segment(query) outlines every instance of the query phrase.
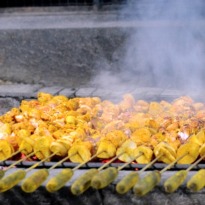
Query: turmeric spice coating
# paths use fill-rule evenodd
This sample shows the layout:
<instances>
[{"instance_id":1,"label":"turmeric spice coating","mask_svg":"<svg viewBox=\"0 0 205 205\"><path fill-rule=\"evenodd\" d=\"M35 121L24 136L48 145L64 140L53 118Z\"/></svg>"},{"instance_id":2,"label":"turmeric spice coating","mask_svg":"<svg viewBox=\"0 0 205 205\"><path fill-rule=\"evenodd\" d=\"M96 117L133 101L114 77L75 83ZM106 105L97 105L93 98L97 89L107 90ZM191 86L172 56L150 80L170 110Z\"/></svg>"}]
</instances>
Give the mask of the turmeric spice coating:
<instances>
[{"instance_id":1,"label":"turmeric spice coating","mask_svg":"<svg viewBox=\"0 0 205 205\"><path fill-rule=\"evenodd\" d=\"M40 92L35 100L22 100L20 107L12 109L0 117L0 160L6 159L16 151L20 149L22 154L26 155L34 151L37 159L42 160L55 152L57 159L70 156L70 162L81 163L87 161L95 154L99 160L112 158L117 155L119 155L118 159L124 162L128 162L140 153L143 154L135 162L147 164L155 157L159 157L158 161L166 163L171 163L178 157L186 152L189 154L178 162L184 164L191 163L196 160L200 153L199 148L203 149L203 145L205 141L204 129L205 123L205 104L200 102L196 102L188 96L183 96L171 102L163 101L158 102L152 101L137 100L130 94L125 94L120 102L116 103L96 97L70 98L60 95L54 96L47 93Z\"/></svg>"}]
</instances>

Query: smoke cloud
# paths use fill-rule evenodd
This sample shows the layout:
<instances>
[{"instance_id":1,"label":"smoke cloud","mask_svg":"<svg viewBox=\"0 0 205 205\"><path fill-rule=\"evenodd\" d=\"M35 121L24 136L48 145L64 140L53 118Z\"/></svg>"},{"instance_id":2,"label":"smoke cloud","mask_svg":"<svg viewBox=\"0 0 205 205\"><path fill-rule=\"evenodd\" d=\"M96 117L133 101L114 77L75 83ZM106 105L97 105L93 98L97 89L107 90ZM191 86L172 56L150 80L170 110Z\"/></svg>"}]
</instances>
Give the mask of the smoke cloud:
<instances>
[{"instance_id":1,"label":"smoke cloud","mask_svg":"<svg viewBox=\"0 0 205 205\"><path fill-rule=\"evenodd\" d=\"M141 86L156 87L174 89L180 89L188 91L201 92L205 84L205 23L203 22L205 15L205 1L201 0L143 0L130 0L124 9L120 13L121 20L125 22L132 22L133 28L131 29L129 37L121 49L123 49L124 55L118 61L119 71L114 75L109 72L105 72L96 77L96 82L104 87L113 81L118 88L118 85L131 86Z\"/></svg>"}]
</instances>

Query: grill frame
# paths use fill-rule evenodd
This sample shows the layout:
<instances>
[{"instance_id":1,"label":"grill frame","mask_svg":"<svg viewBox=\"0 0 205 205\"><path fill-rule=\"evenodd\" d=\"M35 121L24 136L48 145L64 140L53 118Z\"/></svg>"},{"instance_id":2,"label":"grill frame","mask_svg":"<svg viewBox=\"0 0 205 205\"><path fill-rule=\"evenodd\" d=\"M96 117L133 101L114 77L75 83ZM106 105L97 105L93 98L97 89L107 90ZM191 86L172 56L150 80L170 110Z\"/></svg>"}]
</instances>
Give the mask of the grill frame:
<instances>
[{"instance_id":1,"label":"grill frame","mask_svg":"<svg viewBox=\"0 0 205 205\"><path fill-rule=\"evenodd\" d=\"M98 168L105 164L101 162L89 162L79 168L79 169L83 169ZM141 169L146 165L144 164L130 163L132 164L127 165L123 170L131 171L134 170L139 170ZM17 168L27 168L35 164L36 163L38 163L38 161L23 161L16 165ZM155 163L148 168L147 170L153 171L154 170L160 170L166 167L167 165L168 164L157 162L159 163ZM187 169L190 165L191 164L175 164L172 168L168 169L171 171L175 171ZM73 168L78 165L78 163L66 162L65 162L60 165L58 165L56 169L61 168ZM37 166L39 167L36 168L49 168L55 164L57 162L44 162ZM5 160L7 161L0 162L0 167L4 167L9 166L15 162L17 162L14 160ZM191 170L193 171L197 171L200 169L205 169L205 163L199 163ZM125 163L121 162L114 162L107 166L108 167L118 167L123 165Z\"/></svg>"}]
</instances>

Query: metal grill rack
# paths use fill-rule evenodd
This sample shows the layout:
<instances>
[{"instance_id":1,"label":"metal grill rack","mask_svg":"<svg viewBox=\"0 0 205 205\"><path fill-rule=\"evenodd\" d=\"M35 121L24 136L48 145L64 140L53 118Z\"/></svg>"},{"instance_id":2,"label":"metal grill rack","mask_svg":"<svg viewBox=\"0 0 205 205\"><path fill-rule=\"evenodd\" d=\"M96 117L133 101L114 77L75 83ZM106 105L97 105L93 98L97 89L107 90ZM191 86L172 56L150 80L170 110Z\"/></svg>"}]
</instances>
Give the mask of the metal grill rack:
<instances>
[{"instance_id":1,"label":"metal grill rack","mask_svg":"<svg viewBox=\"0 0 205 205\"><path fill-rule=\"evenodd\" d=\"M105 164L101 162L88 162L88 163L80 167L79 169L83 169L98 168ZM122 170L124 170L130 171L135 170L142 169L145 165L143 164L132 163L128 165ZM39 161L23 161L16 165L16 168L26 168L31 166L38 162ZM154 171L152 170L160 170L166 167L167 165L168 164L160 163L156 163L152 165L146 170ZM188 164L176 164L173 166L168 170L175 171L186 169L191 165ZM79 164L77 163L69 162L65 162L57 166L57 168L73 168L77 166ZM37 169L40 168L48 168L54 165L57 162L44 162L39 165L38 165ZM16 161L8 160L6 161L0 162L0 167L5 167L9 166L15 162ZM191 170L193 171L197 171L201 169L205 169L205 164L203 163L199 163ZM119 167L123 165L125 163L121 162L114 162L109 165L109 167Z\"/></svg>"}]
</instances>

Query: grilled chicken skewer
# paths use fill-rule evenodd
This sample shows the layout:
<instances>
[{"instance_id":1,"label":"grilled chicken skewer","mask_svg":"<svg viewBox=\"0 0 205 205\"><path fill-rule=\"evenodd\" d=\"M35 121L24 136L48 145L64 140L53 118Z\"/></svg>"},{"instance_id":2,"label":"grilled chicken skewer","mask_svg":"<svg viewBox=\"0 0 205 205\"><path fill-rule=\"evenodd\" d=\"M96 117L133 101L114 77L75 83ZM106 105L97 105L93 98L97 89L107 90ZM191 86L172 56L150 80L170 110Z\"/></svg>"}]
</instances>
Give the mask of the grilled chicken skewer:
<instances>
[{"instance_id":1,"label":"grilled chicken skewer","mask_svg":"<svg viewBox=\"0 0 205 205\"><path fill-rule=\"evenodd\" d=\"M6 140L2 139L1 141L0 139L0 160L2 161L6 160L10 158L14 152L14 150L10 143Z\"/></svg>"},{"instance_id":2,"label":"grilled chicken skewer","mask_svg":"<svg viewBox=\"0 0 205 205\"><path fill-rule=\"evenodd\" d=\"M197 191L202 190L200 189L204 188L205 184L205 179L204 181L205 175L205 170L203 169L199 170L187 183L187 188L189 188L191 190L196 192ZM200 153L200 155L202 158L205 154L205 144L203 144L199 151Z\"/></svg>"},{"instance_id":3,"label":"grilled chicken skewer","mask_svg":"<svg viewBox=\"0 0 205 205\"><path fill-rule=\"evenodd\" d=\"M96 158L97 154L95 154L88 160L81 163L72 169L68 168L64 169L55 176L49 180L46 186L47 191L52 192L58 191L61 188L71 179L75 171L87 163L95 158ZM68 156L57 163L48 169L49 171L53 169L57 166L62 163L67 159L71 157L69 156Z\"/></svg>"},{"instance_id":4,"label":"grilled chicken skewer","mask_svg":"<svg viewBox=\"0 0 205 205\"><path fill-rule=\"evenodd\" d=\"M124 151L124 154L119 157L119 159L123 157L122 156L126 154L126 157L129 158L129 161L120 167L116 168L114 167L110 167L100 172L92 178L91 185L93 188L97 189L101 189L107 186L113 181L114 181L117 176L119 171L121 170L126 166L135 160L138 162L140 161L143 162L147 163L150 162L153 154L153 152L150 148L145 146L141 146L134 148L133 147L128 145L132 143L132 141L127 141L126 146L124 146L122 145L119 149L119 151Z\"/></svg>"},{"instance_id":5,"label":"grilled chicken skewer","mask_svg":"<svg viewBox=\"0 0 205 205\"><path fill-rule=\"evenodd\" d=\"M25 170L19 170L6 176L0 180L0 192L4 192L10 189L17 184L25 177L27 172L36 167L41 163L47 160L49 158L45 158L45 159L35 164L31 167ZM31 153L20 160L19 160L12 164L8 167L7 167L5 171L9 170L9 169L14 167L17 164L22 161L23 161L28 158L35 155L37 153L33 152ZM48 156L50 157L54 156L53 154L52 156Z\"/></svg>"},{"instance_id":6,"label":"grilled chicken skewer","mask_svg":"<svg viewBox=\"0 0 205 205\"><path fill-rule=\"evenodd\" d=\"M199 191L204 188L205 184L205 179L204 181L205 175L205 169L200 169L196 174L191 177L187 183L187 188L191 190L192 191L196 192Z\"/></svg>"},{"instance_id":7,"label":"grilled chicken skewer","mask_svg":"<svg viewBox=\"0 0 205 205\"><path fill-rule=\"evenodd\" d=\"M65 161L69 158L70 160L78 162L79 161L83 161L77 167L72 170L73 169L67 169L63 170L47 184L47 189L51 191L51 192L61 188L72 176L74 171L93 159L96 158L97 154L91 157L91 143L86 141L79 141L71 145L71 143L65 142L65 139L63 142L59 140L57 141L56 142L46 138L41 139L39 140L37 139L38 143L36 143L34 148L38 149L40 154L38 154L39 158L45 158L45 156L52 152L61 157L66 155L67 152L67 156L65 157L60 161L45 171L47 172L40 170L36 171L33 175L24 180L21 187L23 191L29 193L33 192L46 180L49 175L49 171L53 169L61 163Z\"/></svg>"},{"instance_id":8,"label":"grilled chicken skewer","mask_svg":"<svg viewBox=\"0 0 205 205\"><path fill-rule=\"evenodd\" d=\"M103 170L94 176L91 181L91 187L95 189L100 189L104 188L114 181L116 178L120 170L121 170L126 166L131 163L138 158L143 155L143 153L139 153L136 157L132 159L128 162L121 166L117 168L113 167L110 167L104 170ZM99 169L98 171L100 171Z\"/></svg>"},{"instance_id":9,"label":"grilled chicken skewer","mask_svg":"<svg viewBox=\"0 0 205 205\"><path fill-rule=\"evenodd\" d=\"M133 188L133 192L138 195L144 195L150 191L159 183L160 179L160 174L158 171L154 171L146 176L136 183L134 187ZM171 163L175 161L176 153L174 149L167 143L161 142L154 148L154 152L155 156L158 160L158 161L162 161L167 163Z\"/></svg>"},{"instance_id":10,"label":"grilled chicken skewer","mask_svg":"<svg viewBox=\"0 0 205 205\"><path fill-rule=\"evenodd\" d=\"M41 169L35 172L23 181L21 187L22 190L27 193L31 193L38 189L41 184L46 180L49 175L49 170L53 169L61 163L69 158L69 156L66 157L54 165L49 169ZM45 161L55 155L56 155L56 153L52 153L50 156L42 160L38 163L36 164L39 164ZM27 172L36 167L35 165L35 167L31 167L25 171ZM67 169L63 171L67 174ZM70 175L70 172L69 173Z\"/></svg>"},{"instance_id":11,"label":"grilled chicken skewer","mask_svg":"<svg viewBox=\"0 0 205 205\"><path fill-rule=\"evenodd\" d=\"M32 156L34 156L35 152L33 152L33 150L32 145L33 145L31 140L30 139L26 137L25 139L24 137L24 141L23 139L20 145L19 150L18 150L8 157L8 159L16 155L20 153L26 154L26 156L15 162L5 169L4 170L0 170L0 180L3 177L6 172L7 171L12 168L19 163L27 159ZM6 160L7 160L7 159L3 159Z\"/></svg>"},{"instance_id":12,"label":"grilled chicken skewer","mask_svg":"<svg viewBox=\"0 0 205 205\"><path fill-rule=\"evenodd\" d=\"M13 157L14 156L18 154L21 153L22 150L18 150L11 155L9 157L1 161L2 162L5 161ZM6 170L0 170L0 180L4 175L5 174ZM19 164L19 161L18 161ZM25 158L24 158L25 159ZM15 166L15 165L14 165ZM12 167L13 167L13 166ZM7 169L8 170L8 169Z\"/></svg>"},{"instance_id":13,"label":"grilled chicken skewer","mask_svg":"<svg viewBox=\"0 0 205 205\"><path fill-rule=\"evenodd\" d=\"M160 171L154 171L148 174L137 183L134 186L133 191L136 195L140 196L144 196L145 195L154 189L155 186L159 183L161 179L161 175L166 171L169 169L180 160L188 154L186 153L180 157L176 159L162 170Z\"/></svg>"},{"instance_id":14,"label":"grilled chicken skewer","mask_svg":"<svg viewBox=\"0 0 205 205\"><path fill-rule=\"evenodd\" d=\"M182 183L183 183L187 176L189 171L193 168L201 161L204 159L205 155L202 156L194 163L185 170L181 170L179 171L174 175L169 178L165 181L164 186L166 192L171 193L177 190Z\"/></svg>"},{"instance_id":15,"label":"grilled chicken skewer","mask_svg":"<svg viewBox=\"0 0 205 205\"><path fill-rule=\"evenodd\" d=\"M59 156L65 156L66 153L68 153L68 146L65 146L68 144L62 144L59 142L52 142L52 139L46 138L36 139L37 143L35 145L34 150L36 150L36 156L38 156L38 158L42 158L41 162L40 163L44 161L47 161L52 158L52 156L56 155ZM22 190L25 192L30 193L34 191L46 180L49 175L49 171L46 169L42 169L35 172L30 176L24 180L21 186ZM68 159L68 156L64 158L55 166L54 164L53 168L55 168L60 163ZM34 168L32 167L28 169L27 168L27 172ZM51 154L48 156L46 155Z\"/></svg>"},{"instance_id":16,"label":"grilled chicken skewer","mask_svg":"<svg viewBox=\"0 0 205 205\"><path fill-rule=\"evenodd\" d=\"M136 156L134 152L136 145L132 140L126 139L125 135L121 132L112 132L112 133L108 135L99 143L97 151L97 157L102 158L111 157L115 155L116 152L116 156L102 166L98 169L92 169L88 171L80 177L73 183L71 187L71 191L74 195L78 195L83 193L85 191L90 187L91 180L93 176L106 167L115 160L117 159L121 159L124 161L128 161L130 164L129 160L133 158L133 156ZM116 175L116 171L115 168L110 168L110 174L115 175ZM116 141L116 135L120 135L121 140L120 141ZM113 141L114 142L109 142L109 140ZM111 150L110 147L110 143L111 145ZM115 134L115 135L112 134L116 133ZM111 138L114 137L114 139ZM141 156L141 155L142 154L138 155Z\"/></svg>"},{"instance_id":17,"label":"grilled chicken skewer","mask_svg":"<svg viewBox=\"0 0 205 205\"><path fill-rule=\"evenodd\" d=\"M173 153L171 149L166 149L168 148L168 144L163 144L166 146L163 146L160 144L156 147L154 151L156 157L160 152L163 160L170 163L169 165L159 172L160 171L156 171L152 172L139 181L140 182L135 185L133 189L134 193L138 195L138 196L142 196L146 194L152 190L160 181L162 173L169 169L170 168L176 163L182 163L187 162L191 163L196 160L199 154L198 149L198 144L188 142L187 144L181 145L177 151L177 154ZM176 159L172 156L177 156L177 158ZM152 185L148 184L151 183ZM190 145L192 144L193 146Z\"/></svg>"},{"instance_id":18,"label":"grilled chicken skewer","mask_svg":"<svg viewBox=\"0 0 205 205\"><path fill-rule=\"evenodd\" d=\"M156 175L157 171L156 173L153 172L149 174L137 184L135 186L133 190L135 194L142 196L144 195L153 189L159 182L161 178L161 174L165 171L170 168L176 163L180 164L191 163L195 161L199 155L199 148L201 145L198 140L199 138L201 142L203 137L204 139L204 133L200 131L197 135L193 135L186 143L182 145L178 148L177 153L174 153L172 149L169 149L169 148L168 144L160 144L156 146L154 152L156 157L158 153L163 153L161 160L166 163L172 163L159 172L157 177L155 176L156 179L153 186L145 186L146 182L149 178L151 179L152 177L155 178L151 175ZM148 187L152 187L153 188L148 188ZM181 174L184 173L183 171Z\"/></svg>"},{"instance_id":19,"label":"grilled chicken skewer","mask_svg":"<svg viewBox=\"0 0 205 205\"><path fill-rule=\"evenodd\" d=\"M18 154L21 153L27 154L32 152L33 150L33 148L34 140L33 140L28 137L23 137L20 143L19 148L18 150L14 152L14 148L12 146L7 140L1 139L0 142L0 161L4 161L9 159Z\"/></svg>"},{"instance_id":20,"label":"grilled chicken skewer","mask_svg":"<svg viewBox=\"0 0 205 205\"><path fill-rule=\"evenodd\" d=\"M120 154L116 156L106 163L99 168L98 169L94 168L93 168L89 170L78 178L74 182L71 186L71 192L75 195L79 195L86 191L90 186L91 185L91 181L94 175L95 176L100 171L106 167L121 156L124 153L120 153Z\"/></svg>"},{"instance_id":21,"label":"grilled chicken skewer","mask_svg":"<svg viewBox=\"0 0 205 205\"><path fill-rule=\"evenodd\" d=\"M40 164L45 161L47 161L55 155L57 154L55 153L53 153L48 156L46 156L48 152L47 147L47 140L51 140L48 138L47 138L42 137L35 140L35 143L28 138L29 139L26 138L21 142L20 147L22 150L22 152L27 154L25 157L17 161L8 167L5 171L13 167L20 162L34 155L40 157L38 158L42 158L42 160L36 163L32 166L29 168L25 170L19 170L7 176L6 176L0 180L0 192L2 192L6 191L11 188L17 184L23 179L25 178L26 174L26 173L35 168ZM47 169L42 169L41 172L38 182L39 183L46 174ZM43 142L46 144L41 144Z\"/></svg>"},{"instance_id":22,"label":"grilled chicken skewer","mask_svg":"<svg viewBox=\"0 0 205 205\"><path fill-rule=\"evenodd\" d=\"M190 141L180 147L177 152L179 155L183 153L188 152L188 156L187 154L183 159L179 161L180 164L189 163L191 163L197 159L200 154L200 157L196 162L189 166L186 170L182 170L178 172L165 181L164 185L165 191L171 193L178 189L179 186L183 183L187 176L189 171L201 161L204 159L205 155L205 144L202 144L205 140L204 130L197 133L197 135L190 136ZM201 188L202 186L203 188L203 184L199 181L197 181L201 178L195 177L187 184L187 186L196 190ZM199 173L203 173L203 171Z\"/></svg>"},{"instance_id":23,"label":"grilled chicken skewer","mask_svg":"<svg viewBox=\"0 0 205 205\"><path fill-rule=\"evenodd\" d=\"M124 194L128 192L134 185L138 183L139 179L139 174L146 170L156 162L161 156L160 156L158 157L157 157L145 166L138 172L136 171L132 172L127 175L119 182L118 183L116 186L116 191L121 194Z\"/></svg>"},{"instance_id":24,"label":"grilled chicken skewer","mask_svg":"<svg viewBox=\"0 0 205 205\"><path fill-rule=\"evenodd\" d=\"M81 176L73 183L71 187L71 191L74 195L78 195L83 193L85 191L90 187L91 180L93 176L103 169L115 160L124 155L123 159L127 159L127 153L126 151L134 150L136 146L132 141L127 140L125 135L120 131L112 131L114 132L110 133L103 138L98 144L96 156L99 158L109 158L115 156L114 158L113 158L98 169L91 169ZM131 148L127 150L127 145L131 144ZM120 136L120 140L117 140L117 136ZM122 151L119 154L117 151L118 150ZM117 152L117 156L116 153L116 151Z\"/></svg>"}]
</instances>

